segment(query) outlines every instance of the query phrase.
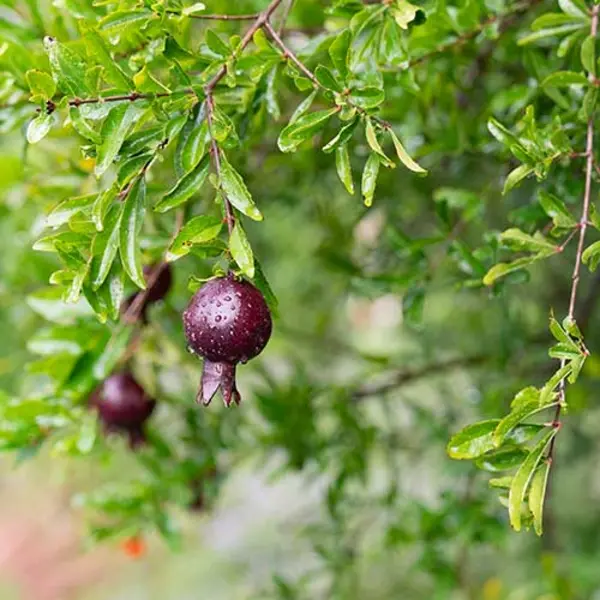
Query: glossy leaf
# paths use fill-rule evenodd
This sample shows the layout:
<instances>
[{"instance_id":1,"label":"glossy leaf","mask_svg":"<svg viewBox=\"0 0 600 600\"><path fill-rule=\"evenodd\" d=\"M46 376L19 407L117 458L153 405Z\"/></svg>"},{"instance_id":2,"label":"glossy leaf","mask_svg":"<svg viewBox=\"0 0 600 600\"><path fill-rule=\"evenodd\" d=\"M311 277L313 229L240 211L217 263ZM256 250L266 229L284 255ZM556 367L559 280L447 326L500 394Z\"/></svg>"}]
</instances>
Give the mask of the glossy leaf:
<instances>
[{"instance_id":1,"label":"glossy leaf","mask_svg":"<svg viewBox=\"0 0 600 600\"><path fill-rule=\"evenodd\" d=\"M26 135L27 141L31 144L35 144L41 141L49 132L53 124L53 115L42 113L31 121L28 126Z\"/></svg>"},{"instance_id":2,"label":"glossy leaf","mask_svg":"<svg viewBox=\"0 0 600 600\"><path fill-rule=\"evenodd\" d=\"M212 216L203 215L192 218L183 226L175 238L170 247L166 256L167 261L174 261L189 253L193 245L198 244L203 244L215 239L219 235L223 224L221 219Z\"/></svg>"},{"instance_id":3,"label":"glossy leaf","mask_svg":"<svg viewBox=\"0 0 600 600\"><path fill-rule=\"evenodd\" d=\"M119 250L124 270L133 282L141 289L145 289L146 284L142 268L141 253L139 235L143 222L145 212L146 192L146 186L144 177L138 177L132 186L124 203L119 232Z\"/></svg>"},{"instance_id":4,"label":"glossy leaf","mask_svg":"<svg viewBox=\"0 0 600 600\"><path fill-rule=\"evenodd\" d=\"M48 56L52 72L53 77L59 88L64 93L74 97L85 97L91 93L85 77L85 73L86 65L82 57L70 48L51 37L48 36L44 38L44 47Z\"/></svg>"},{"instance_id":5,"label":"glossy leaf","mask_svg":"<svg viewBox=\"0 0 600 600\"><path fill-rule=\"evenodd\" d=\"M93 289L96 290L104 283L109 273L119 248L119 234L122 215L122 209L123 205L119 204L112 207L105 220L103 230L95 236L91 249L93 258L90 269L90 281Z\"/></svg>"},{"instance_id":6,"label":"glossy leaf","mask_svg":"<svg viewBox=\"0 0 600 600\"><path fill-rule=\"evenodd\" d=\"M54 80L50 74L37 70L29 70L26 74L26 79L31 92L33 101L43 100L47 100L52 98L56 92L56 85Z\"/></svg>"},{"instance_id":7,"label":"glossy leaf","mask_svg":"<svg viewBox=\"0 0 600 600\"><path fill-rule=\"evenodd\" d=\"M469 425L454 435L450 440L447 446L447 453L452 458L461 460L478 458L480 456L496 448L493 438L494 431L500 422L497 420L489 420Z\"/></svg>"},{"instance_id":8,"label":"glossy leaf","mask_svg":"<svg viewBox=\"0 0 600 600\"><path fill-rule=\"evenodd\" d=\"M310 139L324 126L325 122L339 110L336 108L332 108L303 115L292 122L285 127L280 134L278 140L278 146L282 152L294 152L300 144Z\"/></svg>"},{"instance_id":9,"label":"glossy leaf","mask_svg":"<svg viewBox=\"0 0 600 600\"><path fill-rule=\"evenodd\" d=\"M102 143L98 146L95 172L97 176L102 175L110 167L117 155L128 133L134 125L138 111L133 104L126 103L121 103L111 109L103 123L101 133L102 139Z\"/></svg>"},{"instance_id":10,"label":"glossy leaf","mask_svg":"<svg viewBox=\"0 0 600 600\"><path fill-rule=\"evenodd\" d=\"M254 258L253 252L245 232L240 224L237 220L231 234L229 241L229 248L232 257L240 268L244 275L252 279L255 273Z\"/></svg>"},{"instance_id":11,"label":"glossy leaf","mask_svg":"<svg viewBox=\"0 0 600 600\"><path fill-rule=\"evenodd\" d=\"M361 191L363 198L364 204L368 207L372 205L374 195L380 166L380 160L377 154L371 153L365 164L363 171L361 185Z\"/></svg>"},{"instance_id":12,"label":"glossy leaf","mask_svg":"<svg viewBox=\"0 0 600 600\"><path fill-rule=\"evenodd\" d=\"M416 173L422 174L426 174L427 170L423 168L414 161L407 152L396 135L393 130L390 129L389 131L392 138L397 155L401 162L410 170Z\"/></svg>"},{"instance_id":13,"label":"glossy leaf","mask_svg":"<svg viewBox=\"0 0 600 600\"><path fill-rule=\"evenodd\" d=\"M232 205L244 214L254 220L261 221L263 217L258 208L257 208L247 187L239 173L235 170L229 162L224 153L221 157L220 184L223 192Z\"/></svg>"},{"instance_id":14,"label":"glossy leaf","mask_svg":"<svg viewBox=\"0 0 600 600\"><path fill-rule=\"evenodd\" d=\"M347 145L341 145L336 150L336 167L339 178L350 195L354 195L354 185L350 161Z\"/></svg>"},{"instance_id":15,"label":"glossy leaf","mask_svg":"<svg viewBox=\"0 0 600 600\"><path fill-rule=\"evenodd\" d=\"M534 519L534 528L537 535L541 537L543 530L543 513L544 503L550 468L550 462L545 462L542 466L538 468L533 477L530 488L528 501L529 507Z\"/></svg>"},{"instance_id":16,"label":"glossy leaf","mask_svg":"<svg viewBox=\"0 0 600 600\"><path fill-rule=\"evenodd\" d=\"M195 194L199 192L207 178L210 166L210 158L207 154L197 165L197 166L181 178L169 192L155 205L154 210L162 213L170 210L184 203Z\"/></svg>"},{"instance_id":17,"label":"glossy leaf","mask_svg":"<svg viewBox=\"0 0 600 600\"><path fill-rule=\"evenodd\" d=\"M513 479L509 493L509 516L512 527L517 531L521 530L522 517L521 515L522 505L536 469L542 459L544 453L551 440L557 432L557 428L550 428L547 432L533 448L518 470Z\"/></svg>"}]
</instances>

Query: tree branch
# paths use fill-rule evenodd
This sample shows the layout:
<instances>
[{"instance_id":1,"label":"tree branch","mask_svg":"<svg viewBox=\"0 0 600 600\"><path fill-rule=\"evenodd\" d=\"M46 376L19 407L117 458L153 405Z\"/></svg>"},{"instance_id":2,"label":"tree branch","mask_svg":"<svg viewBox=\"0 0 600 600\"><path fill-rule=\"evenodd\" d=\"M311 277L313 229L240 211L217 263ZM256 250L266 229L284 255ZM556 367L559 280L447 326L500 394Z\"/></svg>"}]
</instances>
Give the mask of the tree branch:
<instances>
[{"instance_id":1,"label":"tree branch","mask_svg":"<svg viewBox=\"0 0 600 600\"><path fill-rule=\"evenodd\" d=\"M588 118L585 154L586 158L585 181L582 212L578 226L579 236L572 276L572 281L568 313L568 319L575 321L575 316L583 251L584 253L586 231L589 221L589 214L591 199L592 176L594 169L594 115ZM554 417L553 426L559 428L561 424L560 419L562 408L566 401L566 385L564 378L559 385L559 400ZM590 33L592 38L597 38L600 5L596 4L592 7ZM551 464L554 457L556 434L551 440L546 460ZM591 73L587 76L593 83L594 77ZM561 359L561 368L565 366L566 360Z\"/></svg>"},{"instance_id":2,"label":"tree branch","mask_svg":"<svg viewBox=\"0 0 600 600\"><path fill-rule=\"evenodd\" d=\"M353 400L357 401L369 397L382 395L404 385L426 377L435 375L443 372L461 368L475 367L480 365L490 358L489 355L481 354L459 357L438 362L431 363L419 368L400 371L389 381L377 384L366 385L355 391L352 395Z\"/></svg>"}]
</instances>

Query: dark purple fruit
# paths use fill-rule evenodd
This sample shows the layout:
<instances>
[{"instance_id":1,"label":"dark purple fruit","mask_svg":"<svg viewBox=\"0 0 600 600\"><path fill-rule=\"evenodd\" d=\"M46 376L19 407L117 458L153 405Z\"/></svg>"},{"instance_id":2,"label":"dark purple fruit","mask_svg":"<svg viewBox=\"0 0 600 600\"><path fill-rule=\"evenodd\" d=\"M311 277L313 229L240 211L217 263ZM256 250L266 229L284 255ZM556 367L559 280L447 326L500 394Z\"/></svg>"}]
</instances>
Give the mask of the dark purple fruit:
<instances>
[{"instance_id":1,"label":"dark purple fruit","mask_svg":"<svg viewBox=\"0 0 600 600\"><path fill-rule=\"evenodd\" d=\"M159 271L154 281L146 291L142 305L139 309L139 314L144 325L148 322L147 311L149 306L165 298L169 291L172 283L172 271L169 263L158 263L151 265L146 265L143 270L146 282L151 282L157 270ZM127 311L133 302L142 292L136 292L125 299L121 308L122 313Z\"/></svg>"},{"instance_id":2,"label":"dark purple fruit","mask_svg":"<svg viewBox=\"0 0 600 600\"><path fill-rule=\"evenodd\" d=\"M256 356L264 349L270 337L272 329L272 321L269 309L260 291L247 281L237 280L231 274L226 277L214 279L206 283L193 297L183 315L184 328L190 350L205 358L200 389L196 400L208 405L220 387L224 401L228 407L234 400L239 405L241 398L236 386L235 373L237 363L244 363Z\"/></svg>"},{"instance_id":3,"label":"dark purple fruit","mask_svg":"<svg viewBox=\"0 0 600 600\"><path fill-rule=\"evenodd\" d=\"M155 407L156 401L149 398L143 388L136 382L131 373L125 371L111 375L95 390L90 398L90 405L95 407L106 431L111 432L115 431L123 432L128 435L131 446L137 446L145 440L143 427L145 422L151 415Z\"/></svg>"}]
</instances>

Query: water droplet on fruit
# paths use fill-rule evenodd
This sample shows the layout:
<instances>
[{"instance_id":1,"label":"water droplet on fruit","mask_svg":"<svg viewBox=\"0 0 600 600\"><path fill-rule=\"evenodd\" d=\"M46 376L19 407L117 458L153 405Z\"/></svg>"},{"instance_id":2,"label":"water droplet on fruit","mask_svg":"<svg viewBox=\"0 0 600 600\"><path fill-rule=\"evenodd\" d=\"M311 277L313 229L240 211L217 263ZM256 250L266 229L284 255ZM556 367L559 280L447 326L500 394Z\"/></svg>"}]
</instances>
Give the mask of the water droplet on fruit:
<instances>
[{"instance_id":1,"label":"water droplet on fruit","mask_svg":"<svg viewBox=\"0 0 600 600\"><path fill-rule=\"evenodd\" d=\"M216 315L215 320L216 322L220 322L222 319L221 315Z\"/></svg>"},{"instance_id":2,"label":"water droplet on fruit","mask_svg":"<svg viewBox=\"0 0 600 600\"><path fill-rule=\"evenodd\" d=\"M232 300L231 296L228 295L224 297L224 300L228 302Z\"/></svg>"}]
</instances>

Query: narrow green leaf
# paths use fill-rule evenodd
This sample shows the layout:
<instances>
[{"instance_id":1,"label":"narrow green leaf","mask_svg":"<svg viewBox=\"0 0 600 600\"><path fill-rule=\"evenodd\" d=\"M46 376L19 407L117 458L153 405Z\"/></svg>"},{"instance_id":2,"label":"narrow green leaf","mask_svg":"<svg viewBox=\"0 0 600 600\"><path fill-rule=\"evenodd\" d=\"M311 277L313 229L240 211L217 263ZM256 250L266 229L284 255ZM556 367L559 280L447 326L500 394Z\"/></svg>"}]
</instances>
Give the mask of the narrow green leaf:
<instances>
[{"instance_id":1,"label":"narrow green leaf","mask_svg":"<svg viewBox=\"0 0 600 600\"><path fill-rule=\"evenodd\" d=\"M329 153L348 143L352 137L355 130L360 120L359 118L355 118L341 128L337 135L325 145L322 149L325 153Z\"/></svg>"},{"instance_id":2,"label":"narrow green leaf","mask_svg":"<svg viewBox=\"0 0 600 600\"><path fill-rule=\"evenodd\" d=\"M65 45L60 43L52 37L46 36L44 39L44 47L48 56L53 76L60 90L66 94L76 97L85 97L92 93L85 79L86 64L80 55Z\"/></svg>"},{"instance_id":3,"label":"narrow green leaf","mask_svg":"<svg viewBox=\"0 0 600 600\"><path fill-rule=\"evenodd\" d=\"M373 151L380 156L382 163L386 166L391 167L395 166L393 162L387 157L378 141L376 132L371 119L367 118L366 120L365 131L366 137L368 144Z\"/></svg>"},{"instance_id":4,"label":"narrow green leaf","mask_svg":"<svg viewBox=\"0 0 600 600\"><path fill-rule=\"evenodd\" d=\"M309 110L317 95L318 90L314 90L299 104L290 118L289 125L295 122Z\"/></svg>"},{"instance_id":5,"label":"narrow green leaf","mask_svg":"<svg viewBox=\"0 0 600 600\"><path fill-rule=\"evenodd\" d=\"M96 63L103 67L103 74L108 83L113 84L119 91L130 91L134 88L132 82L112 56L104 40L95 28L80 20L80 26L82 33L82 38L86 46L88 53Z\"/></svg>"},{"instance_id":6,"label":"narrow green leaf","mask_svg":"<svg viewBox=\"0 0 600 600\"><path fill-rule=\"evenodd\" d=\"M102 139L102 143L98 146L95 172L97 176L102 175L109 168L116 157L128 133L134 124L139 111L131 103L121 103L111 109L108 115L103 122L101 133Z\"/></svg>"},{"instance_id":7,"label":"narrow green leaf","mask_svg":"<svg viewBox=\"0 0 600 600\"><path fill-rule=\"evenodd\" d=\"M534 168L526 164L522 164L511 171L507 177L503 189L503 195L504 195L518 184L529 175L534 172Z\"/></svg>"},{"instance_id":8,"label":"narrow green leaf","mask_svg":"<svg viewBox=\"0 0 600 600\"><path fill-rule=\"evenodd\" d=\"M113 11L99 21L99 28L104 31L108 31L112 33L121 31L127 27L134 26L139 29L154 15L150 10L144 9L140 9L138 10L123 10Z\"/></svg>"},{"instance_id":9,"label":"narrow green leaf","mask_svg":"<svg viewBox=\"0 0 600 600\"><path fill-rule=\"evenodd\" d=\"M90 280L93 290L97 290L105 281L109 273L119 247L119 234L123 205L119 204L113 206L106 216L103 230L96 234L91 247L92 259L90 270Z\"/></svg>"},{"instance_id":10,"label":"narrow green leaf","mask_svg":"<svg viewBox=\"0 0 600 600\"><path fill-rule=\"evenodd\" d=\"M261 221L263 217L258 208L257 208L247 187L239 173L235 170L229 162L224 153L221 157L220 184L223 192L232 205L247 216L257 221Z\"/></svg>"},{"instance_id":11,"label":"narrow green leaf","mask_svg":"<svg viewBox=\"0 0 600 600\"><path fill-rule=\"evenodd\" d=\"M414 161L407 152L396 135L392 129L388 129L392 138L397 155L401 162L410 170L416 173L422 174L426 174L427 170L423 168Z\"/></svg>"},{"instance_id":12,"label":"narrow green leaf","mask_svg":"<svg viewBox=\"0 0 600 600\"><path fill-rule=\"evenodd\" d=\"M544 503L550 468L550 463L546 461L535 473L532 479L530 488L528 501L529 507L534 519L534 528L537 535L541 537L543 530L543 513Z\"/></svg>"},{"instance_id":13,"label":"narrow green leaf","mask_svg":"<svg viewBox=\"0 0 600 600\"><path fill-rule=\"evenodd\" d=\"M588 9L584 2L580 0L559 0L559 5L562 11L566 14L579 19L586 21L590 21L590 16L588 12Z\"/></svg>"},{"instance_id":14,"label":"narrow green leaf","mask_svg":"<svg viewBox=\"0 0 600 600\"><path fill-rule=\"evenodd\" d=\"M56 85L52 76L44 72L37 70L29 70L26 74L26 79L32 95L32 101L47 100L52 98L56 92Z\"/></svg>"},{"instance_id":15,"label":"narrow green leaf","mask_svg":"<svg viewBox=\"0 0 600 600\"><path fill-rule=\"evenodd\" d=\"M537 252L546 252L550 254L557 252L557 246L539 233L532 236L516 228L512 228L501 233L500 240L507 246L519 250Z\"/></svg>"},{"instance_id":16,"label":"narrow green leaf","mask_svg":"<svg viewBox=\"0 0 600 600\"><path fill-rule=\"evenodd\" d=\"M582 29L587 25L583 22L572 23L538 30L522 38L518 41L518 45L522 46L550 37L559 36Z\"/></svg>"},{"instance_id":17,"label":"narrow green leaf","mask_svg":"<svg viewBox=\"0 0 600 600\"><path fill-rule=\"evenodd\" d=\"M97 231L102 231L104 227L104 219L112 202L116 199L117 193L117 189L113 186L98 195L92 207L91 216Z\"/></svg>"},{"instance_id":18,"label":"narrow green leaf","mask_svg":"<svg viewBox=\"0 0 600 600\"><path fill-rule=\"evenodd\" d=\"M333 108L303 115L287 125L281 132L278 139L278 146L282 152L291 152L296 150L298 146L315 135L324 125L326 121L338 111L338 108Z\"/></svg>"},{"instance_id":19,"label":"narrow green leaf","mask_svg":"<svg viewBox=\"0 0 600 600\"><path fill-rule=\"evenodd\" d=\"M219 56L224 58L229 57L232 51L228 45L224 42L216 32L211 29L207 29L204 34L205 36L205 42L210 50Z\"/></svg>"},{"instance_id":20,"label":"narrow green leaf","mask_svg":"<svg viewBox=\"0 0 600 600\"><path fill-rule=\"evenodd\" d=\"M348 149L346 145L341 145L336 150L336 166L338 177L345 187L349 194L354 195L354 185Z\"/></svg>"},{"instance_id":21,"label":"narrow green leaf","mask_svg":"<svg viewBox=\"0 0 600 600\"><path fill-rule=\"evenodd\" d=\"M514 476L509 493L509 516L512 527L518 532L521 528L521 514L522 504L524 500L535 471L547 447L551 440L557 432L557 428L550 428L546 434L541 439L533 448Z\"/></svg>"},{"instance_id":22,"label":"narrow green leaf","mask_svg":"<svg viewBox=\"0 0 600 600\"><path fill-rule=\"evenodd\" d=\"M346 78L348 73L348 57L351 40L351 35L350 30L346 28L335 39L329 48L329 55L336 69L339 73L343 80Z\"/></svg>"},{"instance_id":23,"label":"narrow green leaf","mask_svg":"<svg viewBox=\"0 0 600 600\"><path fill-rule=\"evenodd\" d=\"M213 216L201 215L192 218L183 226L172 243L166 256L167 261L174 261L189 253L193 245L198 244L203 244L215 239L219 234L222 228L222 220Z\"/></svg>"},{"instance_id":24,"label":"narrow green leaf","mask_svg":"<svg viewBox=\"0 0 600 600\"><path fill-rule=\"evenodd\" d=\"M586 248L582 255L582 259L583 263L587 265L590 271L596 271L597 267L600 262L600 241L597 241L592 244Z\"/></svg>"},{"instance_id":25,"label":"narrow green leaf","mask_svg":"<svg viewBox=\"0 0 600 600\"><path fill-rule=\"evenodd\" d=\"M586 86L589 85L589 81L583 74L570 71L558 71L551 74L544 79L541 86L548 87L567 87L571 85L582 85Z\"/></svg>"},{"instance_id":26,"label":"narrow green leaf","mask_svg":"<svg viewBox=\"0 0 600 600\"><path fill-rule=\"evenodd\" d=\"M46 219L46 225L49 227L56 228L68 222L73 216L92 205L96 199L98 195L94 193L70 198L61 202L51 210Z\"/></svg>"},{"instance_id":27,"label":"narrow green leaf","mask_svg":"<svg viewBox=\"0 0 600 600\"><path fill-rule=\"evenodd\" d=\"M385 100L385 93L382 88L371 86L364 87L358 87L352 88L349 98L354 106L367 110L373 109L382 104Z\"/></svg>"},{"instance_id":28,"label":"narrow green leaf","mask_svg":"<svg viewBox=\"0 0 600 600\"><path fill-rule=\"evenodd\" d=\"M380 164L380 160L377 154L371 153L367 160L363 171L361 185L361 191L364 200L364 204L368 207L372 205Z\"/></svg>"},{"instance_id":29,"label":"narrow green leaf","mask_svg":"<svg viewBox=\"0 0 600 600\"><path fill-rule=\"evenodd\" d=\"M125 271L132 281L141 289L146 289L146 284L142 268L141 253L139 235L143 222L145 212L146 190L145 178L140 177L133 184L124 203L119 235L119 247L122 265Z\"/></svg>"},{"instance_id":30,"label":"narrow green leaf","mask_svg":"<svg viewBox=\"0 0 600 600\"><path fill-rule=\"evenodd\" d=\"M493 438L494 431L498 425L499 421L495 419L472 424L467 426L453 436L448 443L447 448L447 452L450 457L457 460L472 459L477 458L490 451L495 449Z\"/></svg>"},{"instance_id":31,"label":"narrow green leaf","mask_svg":"<svg viewBox=\"0 0 600 600\"><path fill-rule=\"evenodd\" d=\"M516 396L510 413L500 421L494 433L494 443L496 447L500 447L504 442L509 433L518 425L541 410L547 407L540 407L540 391L532 387L521 390Z\"/></svg>"},{"instance_id":32,"label":"narrow green leaf","mask_svg":"<svg viewBox=\"0 0 600 600\"><path fill-rule=\"evenodd\" d=\"M324 88L340 93L343 91L342 85L337 79L333 73L325 66L320 64L317 67L315 71L315 76L319 82Z\"/></svg>"},{"instance_id":33,"label":"narrow green leaf","mask_svg":"<svg viewBox=\"0 0 600 600\"><path fill-rule=\"evenodd\" d=\"M596 75L595 36L589 35L583 42L581 46L580 55L581 61L583 66L586 71L594 76Z\"/></svg>"},{"instance_id":34,"label":"narrow green leaf","mask_svg":"<svg viewBox=\"0 0 600 600\"><path fill-rule=\"evenodd\" d=\"M27 140L30 144L35 144L42 140L49 132L53 124L54 118L52 114L41 113L28 124L26 136Z\"/></svg>"},{"instance_id":35,"label":"narrow green leaf","mask_svg":"<svg viewBox=\"0 0 600 600\"><path fill-rule=\"evenodd\" d=\"M204 183L208 174L210 166L210 158L207 154L197 165L195 168L182 177L168 193L155 205L154 210L161 213L165 212L179 206L200 190Z\"/></svg>"},{"instance_id":36,"label":"narrow green leaf","mask_svg":"<svg viewBox=\"0 0 600 600\"><path fill-rule=\"evenodd\" d=\"M154 155L151 153L144 153L133 157L121 163L118 169L117 176L117 184L120 189L124 188L132 179L138 175L140 175L145 166L149 164Z\"/></svg>"},{"instance_id":37,"label":"narrow green leaf","mask_svg":"<svg viewBox=\"0 0 600 600\"><path fill-rule=\"evenodd\" d=\"M564 202L552 194L540 190L539 199L540 204L548 216L552 219L555 226L569 228L576 226L577 221L569 212Z\"/></svg>"},{"instance_id":38,"label":"narrow green leaf","mask_svg":"<svg viewBox=\"0 0 600 600\"><path fill-rule=\"evenodd\" d=\"M253 252L244 230L238 220L235 224L229 240L229 247L232 257L245 275L252 279L255 273L254 258Z\"/></svg>"},{"instance_id":39,"label":"narrow green leaf","mask_svg":"<svg viewBox=\"0 0 600 600\"><path fill-rule=\"evenodd\" d=\"M486 274L483 279L483 284L487 286L493 285L497 280L513 272L524 268L535 262L539 258L536 256L530 256L526 257L523 257L509 263L499 263L493 266Z\"/></svg>"}]
</instances>

